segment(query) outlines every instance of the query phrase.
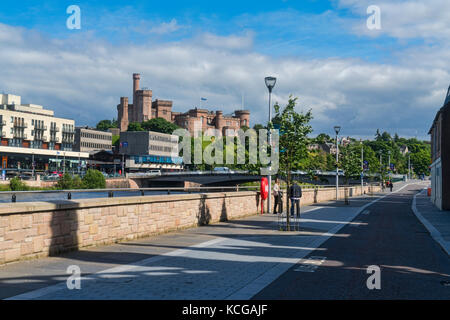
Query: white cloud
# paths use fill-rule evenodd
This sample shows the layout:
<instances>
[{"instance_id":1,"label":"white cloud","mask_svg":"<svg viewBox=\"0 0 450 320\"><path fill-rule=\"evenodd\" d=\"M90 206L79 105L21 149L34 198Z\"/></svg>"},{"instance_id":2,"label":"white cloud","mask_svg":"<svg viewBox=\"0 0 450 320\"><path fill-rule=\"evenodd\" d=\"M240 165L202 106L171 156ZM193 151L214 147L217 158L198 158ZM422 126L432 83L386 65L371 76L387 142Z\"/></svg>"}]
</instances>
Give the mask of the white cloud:
<instances>
[{"instance_id":1,"label":"white cloud","mask_svg":"<svg viewBox=\"0 0 450 320\"><path fill-rule=\"evenodd\" d=\"M174 18L168 23L164 22L157 26L152 27L149 31L149 33L152 33L160 35L171 33L176 31L180 29L182 27L181 26L177 24L177 20Z\"/></svg>"},{"instance_id":2,"label":"white cloud","mask_svg":"<svg viewBox=\"0 0 450 320\"><path fill-rule=\"evenodd\" d=\"M373 35L386 34L396 38L404 39L417 38L428 40L450 39L450 29L449 25L450 15L450 1L446 0L429 0L425 1L413 0L392 1L384 0L338 0L338 8L348 8L365 19L357 19L353 21L354 30L358 33L366 35ZM366 10L369 5L375 5L381 8L381 31L368 30L365 23L367 15Z\"/></svg>"},{"instance_id":3,"label":"white cloud","mask_svg":"<svg viewBox=\"0 0 450 320\"><path fill-rule=\"evenodd\" d=\"M241 108L241 93L245 95L246 108L250 109L252 124L267 121L267 90L264 84L264 76L275 75L278 79L274 92L274 100L284 104L290 94L300 97L298 110L313 110L315 134L324 131L332 133L332 126L338 123L343 127L343 134L350 134L372 136L377 128L390 129L404 135L414 135L417 129L420 136L425 137L436 110L441 106L450 77L449 67L441 62L449 57L444 53L408 51L405 62L396 65L369 63L356 59L321 59L305 60L297 58L274 58L250 51L253 39L251 34L224 36L205 34L190 40L161 44L140 44L114 45L92 39L84 40L80 37L56 40L22 29L0 24L0 47L9 49L0 51L0 91L22 95L22 102L41 104L55 110L56 115L75 118L77 125L93 125L100 119L117 117L116 106L121 96L131 97L132 84L131 75L135 72L141 73L141 86L152 88L154 98L174 100L174 111L184 111L200 104L200 97L208 98L207 107L213 110L222 109L226 114ZM429 58L428 63L424 68L415 59Z\"/></svg>"}]
</instances>

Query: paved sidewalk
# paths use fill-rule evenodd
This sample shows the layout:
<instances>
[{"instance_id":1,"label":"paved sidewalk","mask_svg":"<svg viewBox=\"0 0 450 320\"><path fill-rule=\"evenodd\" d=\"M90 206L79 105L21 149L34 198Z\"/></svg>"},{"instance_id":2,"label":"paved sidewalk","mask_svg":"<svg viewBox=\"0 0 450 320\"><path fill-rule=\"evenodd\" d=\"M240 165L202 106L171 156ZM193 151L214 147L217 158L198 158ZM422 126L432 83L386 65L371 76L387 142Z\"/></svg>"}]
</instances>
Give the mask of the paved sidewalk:
<instances>
[{"instance_id":1,"label":"paved sidewalk","mask_svg":"<svg viewBox=\"0 0 450 320\"><path fill-rule=\"evenodd\" d=\"M414 198L412 206L413 211L417 217L427 229L432 237L438 242L446 253L450 256L450 211L440 211L431 201L429 195L428 197L425 188L423 191L417 194ZM427 187L428 185L424 186Z\"/></svg>"},{"instance_id":2,"label":"paved sidewalk","mask_svg":"<svg viewBox=\"0 0 450 320\"><path fill-rule=\"evenodd\" d=\"M341 202L327 202L302 208L301 231L289 232L277 231L277 219L275 215L255 216L140 240L73 252L62 256L22 262L0 267L0 298L27 299L219 299L249 299L317 248L329 238L337 236L342 237L346 234L336 234L342 227L360 223L351 221L372 202L380 199L379 195L351 198L349 206ZM66 271L69 265L78 265L82 273L81 290L68 290L66 283L68 275Z\"/></svg>"}]
</instances>

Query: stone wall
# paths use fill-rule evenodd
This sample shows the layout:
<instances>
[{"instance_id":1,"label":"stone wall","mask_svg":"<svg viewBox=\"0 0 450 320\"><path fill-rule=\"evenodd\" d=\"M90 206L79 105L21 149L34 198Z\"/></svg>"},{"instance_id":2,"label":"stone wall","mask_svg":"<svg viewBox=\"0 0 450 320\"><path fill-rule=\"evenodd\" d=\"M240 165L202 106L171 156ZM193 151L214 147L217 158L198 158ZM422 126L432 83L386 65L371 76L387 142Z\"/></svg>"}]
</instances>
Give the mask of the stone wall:
<instances>
[{"instance_id":1,"label":"stone wall","mask_svg":"<svg viewBox=\"0 0 450 320\"><path fill-rule=\"evenodd\" d=\"M260 210L259 193L252 191L236 192L130 197L91 199L64 201L56 201L0 204L0 265L13 261L57 254L61 252L97 245L112 243L124 240L129 240L167 232L257 214ZM335 197L335 189L326 189L303 191L302 204L331 200ZM352 192L356 195L361 192L361 188L355 187Z\"/></svg>"}]
</instances>

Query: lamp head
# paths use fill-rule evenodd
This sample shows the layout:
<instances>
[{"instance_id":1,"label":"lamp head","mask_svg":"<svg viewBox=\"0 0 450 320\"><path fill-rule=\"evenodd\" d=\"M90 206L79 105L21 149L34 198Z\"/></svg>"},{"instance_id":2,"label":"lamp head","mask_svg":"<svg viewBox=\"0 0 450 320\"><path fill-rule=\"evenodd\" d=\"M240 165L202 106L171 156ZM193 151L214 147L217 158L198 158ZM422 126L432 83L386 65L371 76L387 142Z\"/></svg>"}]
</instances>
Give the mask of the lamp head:
<instances>
[{"instance_id":1,"label":"lamp head","mask_svg":"<svg viewBox=\"0 0 450 320\"><path fill-rule=\"evenodd\" d=\"M265 83L267 87L269 90L269 92L271 92L276 83L276 78L274 77L266 77L265 79Z\"/></svg>"},{"instance_id":2,"label":"lamp head","mask_svg":"<svg viewBox=\"0 0 450 320\"><path fill-rule=\"evenodd\" d=\"M336 134L339 134L341 127L339 126L334 126L334 131L335 129Z\"/></svg>"}]
</instances>

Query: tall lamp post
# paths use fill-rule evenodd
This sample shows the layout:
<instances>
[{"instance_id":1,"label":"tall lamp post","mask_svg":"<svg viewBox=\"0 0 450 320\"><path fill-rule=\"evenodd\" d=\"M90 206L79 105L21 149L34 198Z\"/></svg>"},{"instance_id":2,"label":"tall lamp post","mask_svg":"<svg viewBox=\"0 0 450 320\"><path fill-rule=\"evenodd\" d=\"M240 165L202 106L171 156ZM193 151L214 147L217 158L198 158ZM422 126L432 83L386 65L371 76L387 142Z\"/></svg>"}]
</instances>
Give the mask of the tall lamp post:
<instances>
[{"instance_id":1,"label":"tall lamp post","mask_svg":"<svg viewBox=\"0 0 450 320\"><path fill-rule=\"evenodd\" d=\"M408 180L411 180L411 171L410 156L410 152L408 152Z\"/></svg>"},{"instance_id":2,"label":"tall lamp post","mask_svg":"<svg viewBox=\"0 0 450 320\"><path fill-rule=\"evenodd\" d=\"M339 126L334 126L334 128L336 135L336 200L338 200L338 189L339 183L338 166L339 155L338 140L338 135L340 131L341 127Z\"/></svg>"},{"instance_id":3,"label":"tall lamp post","mask_svg":"<svg viewBox=\"0 0 450 320\"><path fill-rule=\"evenodd\" d=\"M390 182L391 171L390 173L391 169L391 152L389 149L388 154L388 169L389 175L388 173L389 179Z\"/></svg>"},{"instance_id":4,"label":"tall lamp post","mask_svg":"<svg viewBox=\"0 0 450 320\"><path fill-rule=\"evenodd\" d=\"M267 89L268 87L269 95L269 118L268 123L270 123L272 118L271 107L271 96L272 90L274 87L276 83L276 78L271 76L265 78L265 82ZM269 163L269 173L267 179L268 177L268 187L269 191L268 200L267 204L268 204L267 212L270 213L271 209L271 163ZM270 128L268 128L268 142L270 146L272 145Z\"/></svg>"},{"instance_id":5,"label":"tall lamp post","mask_svg":"<svg viewBox=\"0 0 450 320\"><path fill-rule=\"evenodd\" d=\"M383 169L382 162L382 150L379 150L378 153L379 153L379 157L380 171L380 185L381 187L383 183L382 179L383 181L382 173Z\"/></svg>"},{"instance_id":6,"label":"tall lamp post","mask_svg":"<svg viewBox=\"0 0 450 320\"><path fill-rule=\"evenodd\" d=\"M35 166L34 151L32 154L32 177L34 181L35 173Z\"/></svg>"},{"instance_id":7,"label":"tall lamp post","mask_svg":"<svg viewBox=\"0 0 450 320\"><path fill-rule=\"evenodd\" d=\"M364 189L363 184L364 186L363 182L364 168L364 154L363 143L361 139L361 194L363 194L363 187Z\"/></svg>"}]
</instances>

